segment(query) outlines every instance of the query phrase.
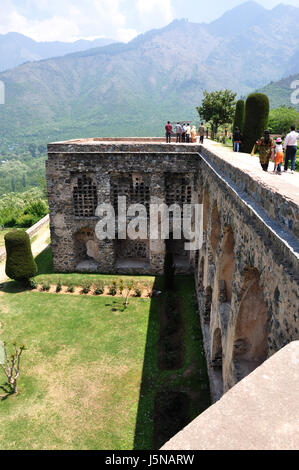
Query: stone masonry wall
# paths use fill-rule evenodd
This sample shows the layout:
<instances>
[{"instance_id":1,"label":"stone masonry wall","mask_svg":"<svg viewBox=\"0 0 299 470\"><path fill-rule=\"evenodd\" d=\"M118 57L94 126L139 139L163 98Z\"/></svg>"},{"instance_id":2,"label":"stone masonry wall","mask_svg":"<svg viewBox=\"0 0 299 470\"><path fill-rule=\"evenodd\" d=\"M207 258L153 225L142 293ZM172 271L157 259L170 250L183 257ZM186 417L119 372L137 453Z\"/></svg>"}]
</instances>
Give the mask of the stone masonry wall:
<instances>
[{"instance_id":1,"label":"stone masonry wall","mask_svg":"<svg viewBox=\"0 0 299 470\"><path fill-rule=\"evenodd\" d=\"M202 146L191 144L187 145L163 144L155 140L136 139L128 141L86 139L48 145L47 178L50 209L50 226L55 270L63 272L76 270L82 256L93 257L95 272L119 273L117 259L120 247L114 240L97 241L94 233L98 217L75 217L73 196L78 180L83 174L90 187L97 186L97 202L113 202L115 195L112 190L112 183L122 179L143 180L150 193L150 203L166 201L167 190L173 199L178 175L185 175L192 193L192 201L203 203L204 242L201 249L190 257L194 268L198 301L213 400L217 400L221 395L277 351L290 342L299 339L299 278L298 206L279 193L273 191L236 167ZM137 273L162 274L165 251L164 241L149 241L143 256L147 263L131 270Z\"/></svg>"}]
</instances>

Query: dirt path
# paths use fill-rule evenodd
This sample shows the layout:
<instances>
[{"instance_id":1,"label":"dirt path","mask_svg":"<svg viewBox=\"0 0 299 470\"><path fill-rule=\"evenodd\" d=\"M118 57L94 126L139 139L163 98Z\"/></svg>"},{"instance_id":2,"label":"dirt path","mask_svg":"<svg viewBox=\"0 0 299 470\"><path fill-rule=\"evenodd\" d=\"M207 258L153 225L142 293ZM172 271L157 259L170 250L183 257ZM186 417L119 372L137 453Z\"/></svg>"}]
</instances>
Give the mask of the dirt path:
<instances>
[{"instance_id":1,"label":"dirt path","mask_svg":"<svg viewBox=\"0 0 299 470\"><path fill-rule=\"evenodd\" d=\"M33 241L31 246L32 248L32 252L34 257L36 256L44 250L49 245L49 241L50 233L48 225L46 228L41 229L40 234L38 234L36 239ZM7 280L7 277L5 273L5 261L0 264L0 282L3 282Z\"/></svg>"}]
</instances>

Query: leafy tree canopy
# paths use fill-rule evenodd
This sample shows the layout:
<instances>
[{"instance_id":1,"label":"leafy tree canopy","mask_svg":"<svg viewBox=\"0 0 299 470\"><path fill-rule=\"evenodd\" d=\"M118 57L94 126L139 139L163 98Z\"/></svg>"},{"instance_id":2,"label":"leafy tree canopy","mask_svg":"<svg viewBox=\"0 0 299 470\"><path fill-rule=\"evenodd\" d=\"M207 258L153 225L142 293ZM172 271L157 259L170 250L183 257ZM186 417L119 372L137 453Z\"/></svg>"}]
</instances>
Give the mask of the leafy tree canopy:
<instances>
[{"instance_id":1,"label":"leafy tree canopy","mask_svg":"<svg viewBox=\"0 0 299 470\"><path fill-rule=\"evenodd\" d=\"M281 134L285 135L290 129L291 125L295 125L299 128L299 112L294 108L288 108L284 106L283 107L274 109L271 110L269 116L269 122L268 126L272 133L277 134Z\"/></svg>"},{"instance_id":2,"label":"leafy tree canopy","mask_svg":"<svg viewBox=\"0 0 299 470\"><path fill-rule=\"evenodd\" d=\"M237 94L231 91L226 89L226 90L215 91L210 93L204 90L204 97L201 106L197 107L196 108L201 118L208 122L210 122L215 132L217 132L218 127L221 125L232 123L234 118L235 112L235 99Z\"/></svg>"}]
</instances>

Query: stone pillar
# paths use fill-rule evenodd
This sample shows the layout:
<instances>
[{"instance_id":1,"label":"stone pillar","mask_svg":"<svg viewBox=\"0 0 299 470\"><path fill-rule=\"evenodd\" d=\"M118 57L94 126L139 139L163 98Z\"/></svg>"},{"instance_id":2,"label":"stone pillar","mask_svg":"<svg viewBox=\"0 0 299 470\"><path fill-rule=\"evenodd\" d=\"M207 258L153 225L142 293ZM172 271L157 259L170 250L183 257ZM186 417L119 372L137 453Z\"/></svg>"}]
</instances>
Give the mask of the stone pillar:
<instances>
[{"instance_id":1,"label":"stone pillar","mask_svg":"<svg viewBox=\"0 0 299 470\"><path fill-rule=\"evenodd\" d=\"M160 238L159 240L152 240L150 239L149 243L150 259L151 271L155 274L163 274L164 270L165 246L165 241ZM152 175L151 186L151 193L150 204L160 204L165 203L165 182L164 173L162 172L160 173L155 173ZM160 223L159 226L160 229Z\"/></svg>"}]
</instances>

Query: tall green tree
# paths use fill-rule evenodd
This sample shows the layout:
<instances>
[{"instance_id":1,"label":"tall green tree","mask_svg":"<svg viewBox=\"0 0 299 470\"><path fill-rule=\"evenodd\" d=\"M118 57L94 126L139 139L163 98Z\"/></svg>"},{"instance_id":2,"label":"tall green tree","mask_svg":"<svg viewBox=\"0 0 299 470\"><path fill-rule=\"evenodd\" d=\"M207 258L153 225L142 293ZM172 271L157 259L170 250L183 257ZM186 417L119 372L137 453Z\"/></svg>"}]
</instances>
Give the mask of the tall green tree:
<instances>
[{"instance_id":1,"label":"tall green tree","mask_svg":"<svg viewBox=\"0 0 299 470\"><path fill-rule=\"evenodd\" d=\"M264 132L268 125L269 112L270 106L268 97L266 95L259 93L251 93L247 98L245 106L245 120L243 132L243 139L242 150L246 153L250 153L256 141L263 136Z\"/></svg>"},{"instance_id":2,"label":"tall green tree","mask_svg":"<svg viewBox=\"0 0 299 470\"><path fill-rule=\"evenodd\" d=\"M204 97L201 106L197 107L196 108L198 112L201 119L203 119L211 124L213 132L213 134L217 134L220 125L229 124L233 122L235 111L235 99L237 94L231 91L226 89L226 90L215 91L210 93L204 90Z\"/></svg>"},{"instance_id":3,"label":"tall green tree","mask_svg":"<svg viewBox=\"0 0 299 470\"><path fill-rule=\"evenodd\" d=\"M235 111L235 115L234 120L233 129L234 131L237 127L242 133L243 131L244 124L245 118L245 104L244 100L241 100L241 99L237 101Z\"/></svg>"},{"instance_id":4,"label":"tall green tree","mask_svg":"<svg viewBox=\"0 0 299 470\"><path fill-rule=\"evenodd\" d=\"M271 110L269 116L269 124L268 124L270 131L274 134L279 134L286 135L290 129L291 125L295 125L299 128L299 114L295 108L288 108L284 106L283 107L274 109Z\"/></svg>"}]
</instances>

